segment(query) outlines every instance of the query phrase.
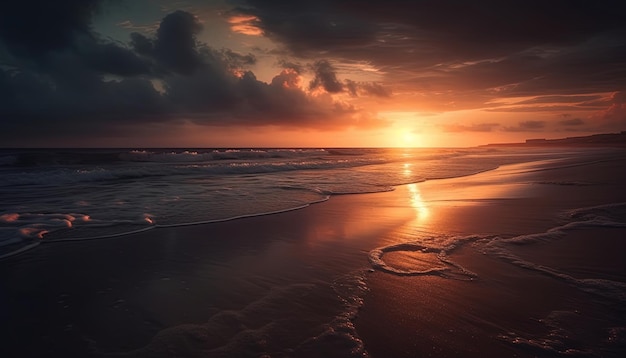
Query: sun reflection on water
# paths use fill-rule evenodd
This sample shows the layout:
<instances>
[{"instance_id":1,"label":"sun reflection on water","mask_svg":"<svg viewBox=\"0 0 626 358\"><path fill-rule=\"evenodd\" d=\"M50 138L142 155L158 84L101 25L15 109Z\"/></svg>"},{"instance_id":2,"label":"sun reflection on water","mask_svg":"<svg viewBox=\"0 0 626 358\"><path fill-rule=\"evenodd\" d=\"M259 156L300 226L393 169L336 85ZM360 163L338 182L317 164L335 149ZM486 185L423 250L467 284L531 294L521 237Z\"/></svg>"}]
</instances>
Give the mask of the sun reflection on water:
<instances>
[{"instance_id":1,"label":"sun reflection on water","mask_svg":"<svg viewBox=\"0 0 626 358\"><path fill-rule=\"evenodd\" d=\"M404 163L403 166L403 174L408 177L411 176L412 172L411 168L411 164L409 163Z\"/></svg>"},{"instance_id":2,"label":"sun reflection on water","mask_svg":"<svg viewBox=\"0 0 626 358\"><path fill-rule=\"evenodd\" d=\"M423 220L421 219L425 219L429 216L430 212L428 207L422 198L420 191L416 183L407 185L410 195L410 204L414 209L418 215L418 219Z\"/></svg>"}]
</instances>

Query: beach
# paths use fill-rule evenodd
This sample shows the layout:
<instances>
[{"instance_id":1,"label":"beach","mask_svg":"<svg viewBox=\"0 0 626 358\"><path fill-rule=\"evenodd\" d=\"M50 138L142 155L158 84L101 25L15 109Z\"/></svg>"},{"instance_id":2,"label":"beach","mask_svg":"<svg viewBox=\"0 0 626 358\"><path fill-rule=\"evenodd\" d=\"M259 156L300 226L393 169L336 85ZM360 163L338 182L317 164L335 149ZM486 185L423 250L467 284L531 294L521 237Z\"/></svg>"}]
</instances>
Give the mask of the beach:
<instances>
[{"instance_id":1,"label":"beach","mask_svg":"<svg viewBox=\"0 0 626 358\"><path fill-rule=\"evenodd\" d=\"M397 185L393 191L348 195L332 195L330 199L289 211L197 225L162 227L107 239L48 243L0 261L0 354L4 357L390 357L574 356L621 357L626 351L626 199L626 154L617 150L609 156L541 160L505 165L472 175Z\"/></svg>"},{"instance_id":2,"label":"beach","mask_svg":"<svg viewBox=\"0 0 626 358\"><path fill-rule=\"evenodd\" d=\"M583 356L616 357L625 353L624 327L625 259L624 242L625 228L599 221L567 226L572 213L568 209L624 202L623 189L619 189L626 173L623 162L607 162L517 174L522 166L515 165L485 174L454 180L424 183L421 187L424 201L429 202L428 192L440 200L453 200L442 205L431 201L429 216L436 222L413 225L406 228L410 232L397 234L390 237L408 237L416 227L426 230L433 226L452 235L472 235L482 233L477 240L494 235L511 242L491 250L482 245L464 245L448 254L449 259L476 275L472 281L452 280L435 275L392 275L376 272L367 278L370 290L357 320L357 327L372 356L425 356L448 357L511 356ZM414 250L406 250L403 257L396 257L394 264L404 271L420 258L410 257ZM447 189L443 195L436 192ZM624 209L621 205L621 223Z\"/></svg>"}]
</instances>

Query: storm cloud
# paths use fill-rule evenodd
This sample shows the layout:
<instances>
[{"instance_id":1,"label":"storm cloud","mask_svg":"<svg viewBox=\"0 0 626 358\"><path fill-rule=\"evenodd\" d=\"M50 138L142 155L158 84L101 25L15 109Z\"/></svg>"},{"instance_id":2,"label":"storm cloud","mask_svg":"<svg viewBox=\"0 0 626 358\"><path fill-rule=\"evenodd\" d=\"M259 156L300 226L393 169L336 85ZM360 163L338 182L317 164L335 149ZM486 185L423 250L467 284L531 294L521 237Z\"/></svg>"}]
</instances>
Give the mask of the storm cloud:
<instances>
[{"instance_id":1,"label":"storm cloud","mask_svg":"<svg viewBox=\"0 0 626 358\"><path fill-rule=\"evenodd\" d=\"M322 0L298 2L297 6L287 0L241 0L237 9L242 14L257 18L255 24L268 36L282 44L286 50L298 56L335 58L347 61L366 61L384 75L384 81L394 85L395 92L424 91L424 103L431 103L431 110L448 110L445 104L460 96L469 98L466 102L456 101L457 109L479 108L491 98L506 96L577 95L622 90L626 82L626 23L621 19L618 0L544 1L537 0L485 1L443 0L357 2L352 0ZM441 96L442 91L448 91L450 96Z\"/></svg>"},{"instance_id":2,"label":"storm cloud","mask_svg":"<svg viewBox=\"0 0 626 358\"><path fill-rule=\"evenodd\" d=\"M188 122L203 125L273 125L285 127L339 128L343 127L384 125L384 121L378 121L372 116L365 116L357 107L336 101L324 94L312 96L294 84L299 78L297 70L288 68L268 83L260 81L247 67L256 64L256 56L227 49L215 49L197 39L203 28L199 19L191 13L179 10L163 16L154 35L131 33L126 43L115 42L104 38L92 30L91 19L101 3L97 1L69 1L56 8L52 14L61 25L56 27L46 11L51 7L27 1L10 5L0 16L0 116L3 129L0 138L7 141L16 137L42 138L50 135L69 138L84 133L115 136L150 126ZM319 62L316 72L326 93L343 89L332 72Z\"/></svg>"}]
</instances>

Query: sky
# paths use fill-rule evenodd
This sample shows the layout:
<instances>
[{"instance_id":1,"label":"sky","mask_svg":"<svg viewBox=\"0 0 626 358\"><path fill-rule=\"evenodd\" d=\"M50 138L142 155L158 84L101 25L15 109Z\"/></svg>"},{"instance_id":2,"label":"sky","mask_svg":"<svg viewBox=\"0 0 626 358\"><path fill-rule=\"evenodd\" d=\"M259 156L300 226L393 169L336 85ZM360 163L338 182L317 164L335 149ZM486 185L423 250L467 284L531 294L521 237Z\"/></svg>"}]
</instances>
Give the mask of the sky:
<instances>
[{"instance_id":1,"label":"sky","mask_svg":"<svg viewBox=\"0 0 626 358\"><path fill-rule=\"evenodd\" d=\"M446 147L474 146L489 143L518 142L533 138L560 138L626 130L626 26L618 0L416 0L412 1L300 0L208 0L6 0L0 6L0 147Z\"/></svg>"}]
</instances>

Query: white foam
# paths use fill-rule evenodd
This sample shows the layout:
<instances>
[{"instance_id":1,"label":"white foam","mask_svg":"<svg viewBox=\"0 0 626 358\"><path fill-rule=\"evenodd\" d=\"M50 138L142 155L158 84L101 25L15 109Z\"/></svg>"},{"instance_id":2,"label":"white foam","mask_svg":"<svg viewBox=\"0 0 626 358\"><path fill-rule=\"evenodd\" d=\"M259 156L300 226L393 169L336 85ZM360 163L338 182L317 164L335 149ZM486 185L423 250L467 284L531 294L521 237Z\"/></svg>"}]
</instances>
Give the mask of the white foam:
<instances>
[{"instance_id":1,"label":"white foam","mask_svg":"<svg viewBox=\"0 0 626 358\"><path fill-rule=\"evenodd\" d=\"M622 223L626 222L626 203L612 203L608 204L589 207L575 209L567 212L568 217L577 221L587 221L598 220L607 222Z\"/></svg>"},{"instance_id":2,"label":"white foam","mask_svg":"<svg viewBox=\"0 0 626 358\"><path fill-rule=\"evenodd\" d=\"M295 158L302 157L323 156L329 154L323 149L228 149L226 150L216 150L203 152L186 150L177 152L173 151L167 152L158 152L142 150L134 150L127 153L119 154L122 160L142 162L179 163L187 163L206 162L218 160L266 159L269 158Z\"/></svg>"},{"instance_id":3,"label":"white foam","mask_svg":"<svg viewBox=\"0 0 626 358\"><path fill-rule=\"evenodd\" d=\"M251 214L246 214L229 217L218 219L182 223L172 224L156 225L156 227L162 228L177 227L207 224L223 222L242 219L247 218L270 215L278 214L303 209L313 204L321 203L329 200L330 196L327 196L322 199L305 204L294 207L283 209L271 211L257 213Z\"/></svg>"},{"instance_id":4,"label":"white foam","mask_svg":"<svg viewBox=\"0 0 626 358\"><path fill-rule=\"evenodd\" d=\"M373 268L388 273L401 276L412 276L435 275L443 277L464 280L472 280L478 277L478 275L468 270L448 257L447 255L467 242L476 241L481 237L475 236L467 236L465 237L459 237L439 239L423 238L419 240L391 245L375 249L370 251L368 257ZM384 255L391 252L402 252L400 251L414 252L418 252L426 254L434 254L440 265L434 265L430 267L421 269L400 269L388 264L384 259ZM437 241L447 243L444 245L434 245Z\"/></svg>"},{"instance_id":5,"label":"white foam","mask_svg":"<svg viewBox=\"0 0 626 358\"><path fill-rule=\"evenodd\" d=\"M604 205L576 209L568 212L568 217L577 220L548 230L545 232L518 236L510 238L494 238L482 246L485 253L497 257L517 266L538 272L566 283L583 291L595 294L613 300L626 301L626 283L601 279L577 278L553 268L538 264L520 257L512 253L508 245L530 244L561 239L566 235L568 231L586 227L615 227L619 228L626 227L626 203L613 203Z\"/></svg>"}]
</instances>

